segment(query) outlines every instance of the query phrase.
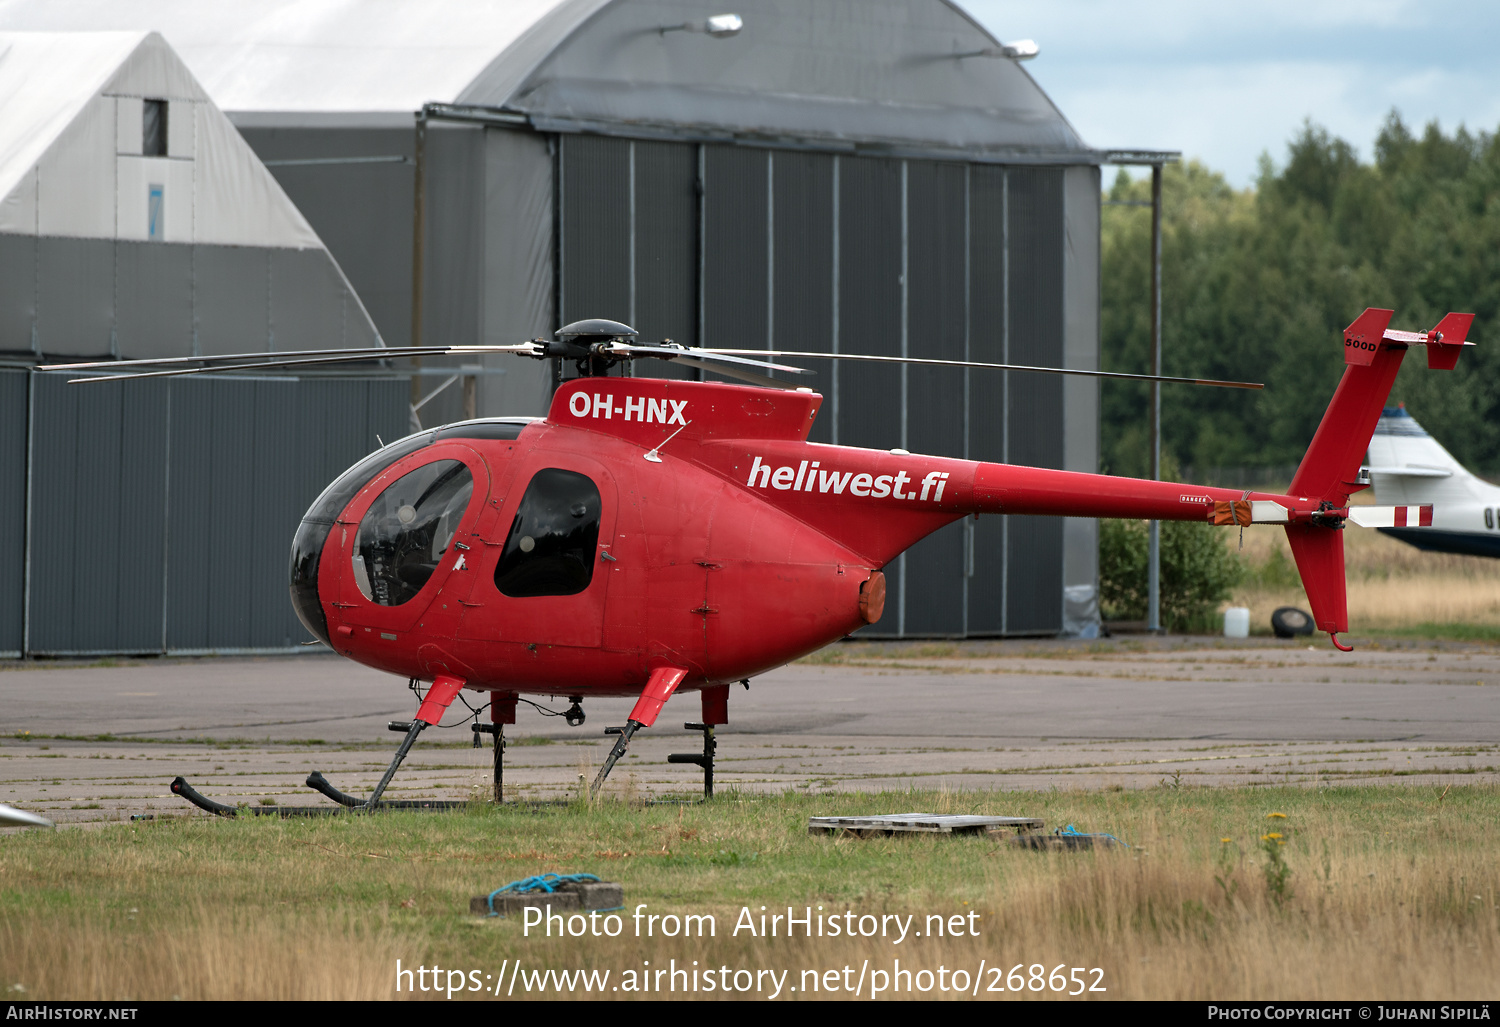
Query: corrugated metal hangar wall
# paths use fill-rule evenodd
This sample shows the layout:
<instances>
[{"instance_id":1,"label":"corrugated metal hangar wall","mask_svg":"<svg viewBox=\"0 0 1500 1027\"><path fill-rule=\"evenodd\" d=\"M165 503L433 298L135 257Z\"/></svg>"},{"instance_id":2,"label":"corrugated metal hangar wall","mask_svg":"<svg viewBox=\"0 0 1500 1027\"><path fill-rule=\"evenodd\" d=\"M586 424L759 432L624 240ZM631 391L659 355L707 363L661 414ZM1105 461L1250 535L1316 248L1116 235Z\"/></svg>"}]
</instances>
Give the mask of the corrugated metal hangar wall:
<instances>
[{"instance_id":1,"label":"corrugated metal hangar wall","mask_svg":"<svg viewBox=\"0 0 1500 1027\"><path fill-rule=\"evenodd\" d=\"M7 113L0 131L0 352L44 357L144 357L379 345L374 326L328 250L220 110L213 105L174 52L154 33L0 33L0 98Z\"/></svg>"},{"instance_id":2,"label":"corrugated metal hangar wall","mask_svg":"<svg viewBox=\"0 0 1500 1027\"><path fill-rule=\"evenodd\" d=\"M408 385L404 380L184 379L68 386L66 375L0 369L0 613L0 656L275 650L293 647L307 637L287 598L287 555L298 520L329 481L377 446L376 435L390 440L406 433Z\"/></svg>"},{"instance_id":3,"label":"corrugated metal hangar wall","mask_svg":"<svg viewBox=\"0 0 1500 1027\"><path fill-rule=\"evenodd\" d=\"M621 312L648 339L667 337L692 345L832 351L1052 365L1065 362L1067 177L1078 178L1088 200L1097 203L1097 169L982 165L568 135L559 137L558 322ZM812 440L1055 467L1066 466L1063 382L1055 376L819 362L814 387L827 397ZM1062 518L988 518L957 523L918 544L887 570L893 602L871 633L909 635L1050 633L1061 629L1064 546ZM1072 229L1085 240L1098 237L1076 214Z\"/></svg>"}]
</instances>

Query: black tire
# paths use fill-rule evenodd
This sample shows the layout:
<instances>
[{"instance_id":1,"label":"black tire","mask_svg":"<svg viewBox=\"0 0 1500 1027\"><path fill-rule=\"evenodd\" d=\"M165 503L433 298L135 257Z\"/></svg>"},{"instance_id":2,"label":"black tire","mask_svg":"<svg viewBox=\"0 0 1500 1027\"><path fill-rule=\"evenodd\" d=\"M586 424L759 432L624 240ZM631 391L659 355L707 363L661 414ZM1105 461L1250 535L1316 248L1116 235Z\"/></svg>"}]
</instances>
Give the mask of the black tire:
<instances>
[{"instance_id":1,"label":"black tire","mask_svg":"<svg viewBox=\"0 0 1500 1027\"><path fill-rule=\"evenodd\" d=\"M1292 638L1298 636L1307 636L1313 634L1314 622L1311 615L1295 607L1282 607L1275 610L1271 617L1271 623L1275 636L1279 638Z\"/></svg>"}]
</instances>

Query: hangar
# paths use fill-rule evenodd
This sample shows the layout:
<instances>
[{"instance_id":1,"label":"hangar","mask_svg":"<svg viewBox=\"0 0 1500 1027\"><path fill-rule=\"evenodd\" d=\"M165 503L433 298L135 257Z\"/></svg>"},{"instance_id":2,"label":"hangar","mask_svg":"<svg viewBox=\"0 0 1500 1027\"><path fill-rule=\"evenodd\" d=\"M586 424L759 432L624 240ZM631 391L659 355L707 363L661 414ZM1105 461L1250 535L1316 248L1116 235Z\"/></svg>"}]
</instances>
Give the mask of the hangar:
<instances>
[{"instance_id":1,"label":"hangar","mask_svg":"<svg viewBox=\"0 0 1500 1027\"><path fill-rule=\"evenodd\" d=\"M187 0L10 0L0 4L0 28L160 28L326 243L388 344L515 342L592 315L628 321L645 337L691 344L861 352L1098 367L1100 153L1088 147L1018 62L957 6L944 0L735 0L739 32L708 33L709 7L686 0L387 1L366 7L321 0L270 0L254 7ZM820 365L816 386L827 398L814 439L1090 471L1097 470L1098 392L1095 383L1025 374ZM1065 587L1090 593L1097 579L1097 533L1092 521L1000 517L955 525L924 541L888 570L892 596L879 635L1047 635L1063 628ZM548 367L498 357L485 363L467 399L451 388L420 412L428 422L478 414L539 414L550 390Z\"/></svg>"},{"instance_id":2,"label":"hangar","mask_svg":"<svg viewBox=\"0 0 1500 1027\"><path fill-rule=\"evenodd\" d=\"M405 382L218 380L67 386L66 375L36 373L28 367L44 359L155 356L378 344L378 333L333 257L263 165L159 34L123 32L0 32L0 422L0 654L61 654L287 648L305 636L285 602L285 547L298 517L330 477L370 449L377 431L400 434L404 429Z\"/></svg>"}]
</instances>

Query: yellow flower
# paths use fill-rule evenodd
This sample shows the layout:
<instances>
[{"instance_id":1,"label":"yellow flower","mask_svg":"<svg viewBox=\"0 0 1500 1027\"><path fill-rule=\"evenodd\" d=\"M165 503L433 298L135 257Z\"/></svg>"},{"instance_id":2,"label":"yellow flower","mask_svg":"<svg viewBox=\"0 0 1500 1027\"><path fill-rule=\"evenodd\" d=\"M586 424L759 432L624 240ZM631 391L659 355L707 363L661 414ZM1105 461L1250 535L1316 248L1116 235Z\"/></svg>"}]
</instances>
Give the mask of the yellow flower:
<instances>
[{"instance_id":1,"label":"yellow flower","mask_svg":"<svg viewBox=\"0 0 1500 1027\"><path fill-rule=\"evenodd\" d=\"M1221 838L1221 843L1227 844L1232 841L1231 837L1226 836Z\"/></svg>"},{"instance_id":2,"label":"yellow flower","mask_svg":"<svg viewBox=\"0 0 1500 1027\"><path fill-rule=\"evenodd\" d=\"M1272 832L1261 836L1261 840L1265 841L1268 840L1274 840L1280 843L1283 838L1282 834L1276 832Z\"/></svg>"},{"instance_id":3,"label":"yellow flower","mask_svg":"<svg viewBox=\"0 0 1500 1027\"><path fill-rule=\"evenodd\" d=\"M1271 812L1266 815L1267 819L1274 818L1285 819L1287 818L1287 814L1279 812Z\"/></svg>"}]
</instances>

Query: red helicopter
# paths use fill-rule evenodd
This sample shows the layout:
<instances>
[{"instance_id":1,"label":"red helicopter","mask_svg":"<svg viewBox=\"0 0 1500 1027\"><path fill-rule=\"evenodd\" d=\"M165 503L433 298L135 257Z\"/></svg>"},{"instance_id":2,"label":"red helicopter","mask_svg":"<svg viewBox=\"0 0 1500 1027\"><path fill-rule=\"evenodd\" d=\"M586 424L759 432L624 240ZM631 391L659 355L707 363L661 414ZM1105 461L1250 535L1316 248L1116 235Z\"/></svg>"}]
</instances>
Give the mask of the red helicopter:
<instances>
[{"instance_id":1,"label":"red helicopter","mask_svg":"<svg viewBox=\"0 0 1500 1027\"><path fill-rule=\"evenodd\" d=\"M575 362L579 377L560 384L543 419L482 419L420 432L376 450L330 484L306 513L291 545L290 590L299 618L313 635L349 659L429 685L414 720L391 724L406 737L368 800L344 795L316 774L308 782L346 806L373 809L420 731L437 722L463 688L490 694L488 733L494 736L496 802L501 798L504 736L523 694L570 696L569 724L581 724L586 696L638 697L592 787L596 792L637 731L652 724L678 691L699 691L705 752L672 759L702 764L711 795L715 726L727 723L730 686L805 655L881 618L885 597L884 566L923 537L964 516L1001 513L1283 524L1317 624L1341 650L1347 619L1341 528L1346 523L1429 524L1432 507L1349 507L1349 496L1369 484L1359 476L1362 459L1406 349L1425 344L1431 368L1453 368L1474 315L1450 313L1430 332L1388 331L1392 311L1370 308L1344 331L1344 375L1286 495L1253 492L806 442L823 397L765 372L806 373L765 358L830 358L828 353L695 349L637 344L627 325L599 320L570 324L553 339L514 346L288 353L51 365L46 370L132 369L88 381L410 356L506 352ZM629 377L630 360L669 359L748 381L747 385ZM1252 384L952 361L836 355L836 359L940 364L1259 388ZM173 790L216 808L179 779Z\"/></svg>"}]
</instances>

